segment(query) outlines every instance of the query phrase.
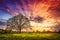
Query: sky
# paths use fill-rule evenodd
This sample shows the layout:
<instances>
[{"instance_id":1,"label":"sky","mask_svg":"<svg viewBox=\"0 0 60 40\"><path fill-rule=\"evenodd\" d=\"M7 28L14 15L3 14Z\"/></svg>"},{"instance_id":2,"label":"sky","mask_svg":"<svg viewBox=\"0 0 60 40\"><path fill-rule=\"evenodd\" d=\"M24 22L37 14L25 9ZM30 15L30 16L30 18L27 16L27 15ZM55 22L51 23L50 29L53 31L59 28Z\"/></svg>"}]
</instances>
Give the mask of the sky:
<instances>
[{"instance_id":1,"label":"sky","mask_svg":"<svg viewBox=\"0 0 60 40\"><path fill-rule=\"evenodd\" d=\"M53 26L57 27L55 26L59 24L60 26L60 0L0 0L0 19L8 20L10 18L17 15L21 14L25 16L29 19L35 21L35 22L33 22L34 24L33 27L35 25L36 27L36 24L38 24L40 26ZM38 23L35 23L36 22L40 22Z\"/></svg>"},{"instance_id":2,"label":"sky","mask_svg":"<svg viewBox=\"0 0 60 40\"><path fill-rule=\"evenodd\" d=\"M27 15L25 11L25 10L29 9L27 8L28 7L27 3L28 5L28 0L0 0L0 20L1 18L4 19L9 19L10 17L18 14L21 13L25 15L26 14ZM30 1L31 1L32 0L30 0ZM24 5L24 3L25 3L25 4ZM25 7L25 6L26 6L26 7Z\"/></svg>"},{"instance_id":3,"label":"sky","mask_svg":"<svg viewBox=\"0 0 60 40\"><path fill-rule=\"evenodd\" d=\"M7 20L11 17L13 17L11 15L4 13L6 12L0 11L0 19L6 19Z\"/></svg>"},{"instance_id":4,"label":"sky","mask_svg":"<svg viewBox=\"0 0 60 40\"><path fill-rule=\"evenodd\" d=\"M2 18L2 19L9 19L11 16L18 15L20 13L28 17L32 15L34 18L35 16L47 17L43 15L47 14L49 16L49 14L51 14L51 16L56 17L57 18L60 17L60 1L59 0L49 0L49 1L48 0L0 0L0 20ZM49 12L47 13L47 12ZM50 13L48 14L48 13Z\"/></svg>"}]
</instances>

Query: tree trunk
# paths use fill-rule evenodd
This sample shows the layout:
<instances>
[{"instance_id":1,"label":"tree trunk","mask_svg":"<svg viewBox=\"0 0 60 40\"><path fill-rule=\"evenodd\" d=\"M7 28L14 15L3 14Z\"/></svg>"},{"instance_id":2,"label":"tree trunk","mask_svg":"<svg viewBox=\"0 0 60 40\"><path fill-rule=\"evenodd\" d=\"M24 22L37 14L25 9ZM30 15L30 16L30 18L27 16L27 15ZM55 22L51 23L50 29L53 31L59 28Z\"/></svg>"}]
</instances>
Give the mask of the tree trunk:
<instances>
[{"instance_id":1,"label":"tree trunk","mask_svg":"<svg viewBox=\"0 0 60 40\"><path fill-rule=\"evenodd\" d=\"M21 32L21 26L20 28L20 34Z\"/></svg>"},{"instance_id":2,"label":"tree trunk","mask_svg":"<svg viewBox=\"0 0 60 40\"><path fill-rule=\"evenodd\" d=\"M21 33L21 27L22 26L18 25L19 32Z\"/></svg>"}]
</instances>

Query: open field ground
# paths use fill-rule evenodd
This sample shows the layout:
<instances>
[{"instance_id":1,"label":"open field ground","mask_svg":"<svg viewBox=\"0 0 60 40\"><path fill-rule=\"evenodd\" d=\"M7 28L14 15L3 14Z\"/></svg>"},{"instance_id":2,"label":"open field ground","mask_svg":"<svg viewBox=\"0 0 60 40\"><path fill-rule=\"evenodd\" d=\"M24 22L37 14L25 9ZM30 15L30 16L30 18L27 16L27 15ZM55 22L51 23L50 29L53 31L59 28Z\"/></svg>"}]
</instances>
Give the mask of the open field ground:
<instances>
[{"instance_id":1,"label":"open field ground","mask_svg":"<svg viewBox=\"0 0 60 40\"><path fill-rule=\"evenodd\" d=\"M0 34L0 40L60 40L60 33L12 33L10 34Z\"/></svg>"}]
</instances>

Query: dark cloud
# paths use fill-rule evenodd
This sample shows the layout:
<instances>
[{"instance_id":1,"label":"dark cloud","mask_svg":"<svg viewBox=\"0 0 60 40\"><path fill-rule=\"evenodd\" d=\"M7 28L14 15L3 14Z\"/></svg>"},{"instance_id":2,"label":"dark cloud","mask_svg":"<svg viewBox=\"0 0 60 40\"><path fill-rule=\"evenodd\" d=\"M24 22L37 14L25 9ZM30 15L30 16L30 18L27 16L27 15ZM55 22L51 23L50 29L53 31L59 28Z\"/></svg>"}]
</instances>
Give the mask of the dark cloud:
<instances>
[{"instance_id":1,"label":"dark cloud","mask_svg":"<svg viewBox=\"0 0 60 40\"><path fill-rule=\"evenodd\" d=\"M42 22L44 20L43 17L37 16L38 17L34 17L34 21L37 22Z\"/></svg>"}]
</instances>

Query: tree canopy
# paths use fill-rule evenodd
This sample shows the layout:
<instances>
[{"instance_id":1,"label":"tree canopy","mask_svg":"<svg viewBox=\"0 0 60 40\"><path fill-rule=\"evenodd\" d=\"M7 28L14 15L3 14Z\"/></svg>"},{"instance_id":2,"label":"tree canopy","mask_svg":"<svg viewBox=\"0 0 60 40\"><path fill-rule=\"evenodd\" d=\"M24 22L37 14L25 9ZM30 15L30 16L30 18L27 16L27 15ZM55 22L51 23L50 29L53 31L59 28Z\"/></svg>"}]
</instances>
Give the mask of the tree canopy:
<instances>
[{"instance_id":1,"label":"tree canopy","mask_svg":"<svg viewBox=\"0 0 60 40\"><path fill-rule=\"evenodd\" d=\"M7 28L5 29L12 30L13 28L17 28L15 29L20 30L21 33L21 29L24 28L30 27L30 23L27 17L26 17L21 14L20 14L16 16L14 16L14 17L9 19L7 22Z\"/></svg>"}]
</instances>

